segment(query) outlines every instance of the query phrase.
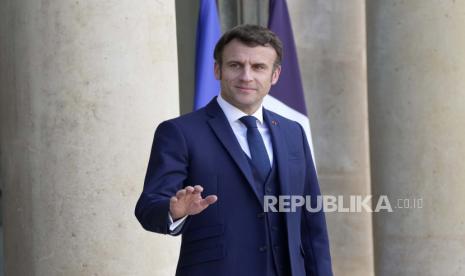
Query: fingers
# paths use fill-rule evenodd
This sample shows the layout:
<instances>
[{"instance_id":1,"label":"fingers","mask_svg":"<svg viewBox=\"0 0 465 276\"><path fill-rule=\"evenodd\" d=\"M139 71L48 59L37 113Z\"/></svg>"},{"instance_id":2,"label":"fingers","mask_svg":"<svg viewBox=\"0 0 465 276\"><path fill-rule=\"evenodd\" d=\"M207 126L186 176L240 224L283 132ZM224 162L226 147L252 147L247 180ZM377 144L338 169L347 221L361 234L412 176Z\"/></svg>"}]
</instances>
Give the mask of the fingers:
<instances>
[{"instance_id":1,"label":"fingers","mask_svg":"<svg viewBox=\"0 0 465 276\"><path fill-rule=\"evenodd\" d=\"M191 195L195 195L199 194L203 191L203 187L199 185L197 185L193 187L191 186L186 186L185 188L178 191L177 190L176 197L179 199L183 198L183 197Z\"/></svg>"},{"instance_id":2,"label":"fingers","mask_svg":"<svg viewBox=\"0 0 465 276\"><path fill-rule=\"evenodd\" d=\"M206 199L204 199L208 204L209 205L215 203L218 199L219 198L215 195L210 195L204 198Z\"/></svg>"},{"instance_id":3,"label":"fingers","mask_svg":"<svg viewBox=\"0 0 465 276\"><path fill-rule=\"evenodd\" d=\"M178 199L183 197L185 196L187 192L186 189L182 189L178 191L177 190L176 196Z\"/></svg>"},{"instance_id":4,"label":"fingers","mask_svg":"<svg viewBox=\"0 0 465 276\"><path fill-rule=\"evenodd\" d=\"M178 190L176 193L176 197L179 199L180 199L186 196L191 194L195 191L194 187L190 186L188 186L183 189Z\"/></svg>"},{"instance_id":5,"label":"fingers","mask_svg":"<svg viewBox=\"0 0 465 276\"><path fill-rule=\"evenodd\" d=\"M170 198L170 204L175 204L178 200L179 199L175 196L174 196Z\"/></svg>"},{"instance_id":6,"label":"fingers","mask_svg":"<svg viewBox=\"0 0 465 276\"><path fill-rule=\"evenodd\" d=\"M198 213L202 211L210 205L216 202L219 198L215 195L210 195L204 198L202 198L201 194L204 190L202 186L198 185L193 186L188 186L176 192L176 195L170 198L170 203L173 208L179 208L183 210L188 214L194 214Z\"/></svg>"},{"instance_id":7,"label":"fingers","mask_svg":"<svg viewBox=\"0 0 465 276\"><path fill-rule=\"evenodd\" d=\"M217 197L216 195L209 195L199 202L200 206L204 209L208 207L210 205L216 202L218 198Z\"/></svg>"},{"instance_id":8,"label":"fingers","mask_svg":"<svg viewBox=\"0 0 465 276\"><path fill-rule=\"evenodd\" d=\"M193 193L201 193L203 191L203 187L199 185L195 185L197 186L194 186L194 190Z\"/></svg>"}]
</instances>

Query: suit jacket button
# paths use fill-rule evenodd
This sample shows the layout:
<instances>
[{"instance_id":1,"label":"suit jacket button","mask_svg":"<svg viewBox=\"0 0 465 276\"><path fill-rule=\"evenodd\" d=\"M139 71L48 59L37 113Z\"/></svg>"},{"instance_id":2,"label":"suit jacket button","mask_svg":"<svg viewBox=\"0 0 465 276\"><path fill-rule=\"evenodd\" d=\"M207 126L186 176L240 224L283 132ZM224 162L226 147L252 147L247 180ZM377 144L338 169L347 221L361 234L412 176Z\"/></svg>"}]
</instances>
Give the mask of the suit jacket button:
<instances>
[{"instance_id":1,"label":"suit jacket button","mask_svg":"<svg viewBox=\"0 0 465 276\"><path fill-rule=\"evenodd\" d=\"M266 251L267 250L267 246L261 246L260 248L259 246L259 251L262 252Z\"/></svg>"}]
</instances>

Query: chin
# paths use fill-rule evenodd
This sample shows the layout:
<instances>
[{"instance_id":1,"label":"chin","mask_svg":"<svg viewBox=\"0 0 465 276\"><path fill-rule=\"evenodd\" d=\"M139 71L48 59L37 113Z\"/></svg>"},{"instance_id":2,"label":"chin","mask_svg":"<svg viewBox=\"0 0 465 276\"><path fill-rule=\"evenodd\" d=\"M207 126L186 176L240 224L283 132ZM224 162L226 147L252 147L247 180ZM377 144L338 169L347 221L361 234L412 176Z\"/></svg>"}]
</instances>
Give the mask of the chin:
<instances>
[{"instance_id":1,"label":"chin","mask_svg":"<svg viewBox=\"0 0 465 276\"><path fill-rule=\"evenodd\" d=\"M237 94L236 95L236 100L242 102L248 102L248 103L257 101L257 95L254 93L239 93Z\"/></svg>"},{"instance_id":2,"label":"chin","mask_svg":"<svg viewBox=\"0 0 465 276\"><path fill-rule=\"evenodd\" d=\"M244 98L240 99L236 101L239 106L244 107L248 107L252 106L256 104L256 100L254 99L242 99Z\"/></svg>"}]
</instances>

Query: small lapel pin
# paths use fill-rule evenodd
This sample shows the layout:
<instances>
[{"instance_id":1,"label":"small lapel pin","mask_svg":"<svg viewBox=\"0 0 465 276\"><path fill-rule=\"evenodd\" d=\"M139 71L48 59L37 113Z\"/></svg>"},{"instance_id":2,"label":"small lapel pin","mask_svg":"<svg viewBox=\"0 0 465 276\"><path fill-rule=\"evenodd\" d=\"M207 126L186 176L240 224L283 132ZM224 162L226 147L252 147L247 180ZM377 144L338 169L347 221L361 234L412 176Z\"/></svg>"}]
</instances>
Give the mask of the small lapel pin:
<instances>
[{"instance_id":1,"label":"small lapel pin","mask_svg":"<svg viewBox=\"0 0 465 276\"><path fill-rule=\"evenodd\" d=\"M278 122L274 120L271 121L272 125L278 125Z\"/></svg>"}]
</instances>

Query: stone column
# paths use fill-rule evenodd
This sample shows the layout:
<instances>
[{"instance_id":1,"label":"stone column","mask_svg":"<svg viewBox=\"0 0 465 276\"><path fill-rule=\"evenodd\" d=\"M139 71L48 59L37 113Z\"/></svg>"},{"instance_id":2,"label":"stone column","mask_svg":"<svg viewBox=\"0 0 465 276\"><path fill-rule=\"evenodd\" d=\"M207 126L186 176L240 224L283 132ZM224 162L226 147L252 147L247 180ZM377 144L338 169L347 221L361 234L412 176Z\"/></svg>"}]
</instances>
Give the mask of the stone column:
<instances>
[{"instance_id":1,"label":"stone column","mask_svg":"<svg viewBox=\"0 0 465 276\"><path fill-rule=\"evenodd\" d=\"M174 1L82 0L75 1L47 0L1 1L0 78L0 121L1 125L0 146L1 182L3 186L5 249L5 275L174 275L179 241L143 231L133 214L135 203L141 191L155 126L162 120L175 116L179 113L175 15Z\"/></svg>"},{"instance_id":2,"label":"stone column","mask_svg":"<svg viewBox=\"0 0 465 276\"><path fill-rule=\"evenodd\" d=\"M394 212L374 214L375 265L376 275L463 275L465 270L465 128L465 35L465 1L383 1L367 1L369 105L373 192L379 195L388 195ZM418 208L419 199L423 199L423 208ZM408 199L409 210L404 199Z\"/></svg>"},{"instance_id":3,"label":"stone column","mask_svg":"<svg viewBox=\"0 0 465 276\"><path fill-rule=\"evenodd\" d=\"M370 178L366 71L365 8L365 1L361 0L344 1L334 0L302 0L300 1L288 1L299 58L303 82L310 118L317 166L322 193L335 196L342 195L346 201L343 206L347 207L350 195L370 195ZM335 275L349 275L366 276L373 275L373 249L371 213L327 213L327 217Z\"/></svg>"}]
</instances>

